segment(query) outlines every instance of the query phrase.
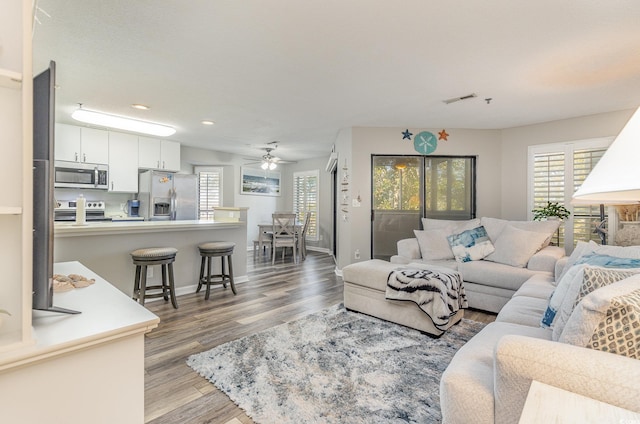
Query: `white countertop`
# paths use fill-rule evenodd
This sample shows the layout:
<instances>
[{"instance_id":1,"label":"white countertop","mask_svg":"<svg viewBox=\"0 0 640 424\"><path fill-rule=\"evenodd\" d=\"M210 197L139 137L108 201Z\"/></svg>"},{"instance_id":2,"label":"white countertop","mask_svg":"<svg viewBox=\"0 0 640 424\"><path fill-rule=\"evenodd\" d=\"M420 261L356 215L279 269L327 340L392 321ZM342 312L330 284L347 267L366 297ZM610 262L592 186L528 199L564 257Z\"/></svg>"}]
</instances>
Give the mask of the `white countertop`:
<instances>
[{"instance_id":1,"label":"white countertop","mask_svg":"<svg viewBox=\"0 0 640 424\"><path fill-rule=\"evenodd\" d=\"M54 226L54 237L65 237L94 235L125 234L151 232L156 232L202 230L221 228L235 228L246 225L246 222L226 222L206 220L178 220L176 221L140 221L106 222L102 221L94 222L89 222L85 225L76 225L75 223L57 222Z\"/></svg>"},{"instance_id":2,"label":"white countertop","mask_svg":"<svg viewBox=\"0 0 640 424\"><path fill-rule=\"evenodd\" d=\"M16 350L0 353L0 370L6 369L34 362L83 348L136 334L149 332L159 324L159 318L106 281L78 262L64 262L54 264L54 272L67 275L74 273L95 279L95 284L66 292L54 293L54 306L79 311L81 314L64 314L40 311L33 311L33 333L34 344Z\"/></svg>"}]
</instances>

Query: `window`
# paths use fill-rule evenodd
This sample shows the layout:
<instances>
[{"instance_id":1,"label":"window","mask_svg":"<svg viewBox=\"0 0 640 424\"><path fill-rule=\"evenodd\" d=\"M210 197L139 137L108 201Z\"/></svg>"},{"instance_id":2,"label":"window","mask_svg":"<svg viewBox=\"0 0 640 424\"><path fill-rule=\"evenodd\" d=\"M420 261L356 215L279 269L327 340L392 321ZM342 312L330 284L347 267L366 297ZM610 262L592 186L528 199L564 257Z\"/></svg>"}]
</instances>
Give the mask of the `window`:
<instances>
[{"instance_id":1,"label":"window","mask_svg":"<svg viewBox=\"0 0 640 424\"><path fill-rule=\"evenodd\" d=\"M222 205L222 185L223 167L196 167L195 170L198 176L199 208L199 219L206 220L214 220L214 208Z\"/></svg>"},{"instance_id":2,"label":"window","mask_svg":"<svg viewBox=\"0 0 640 424\"><path fill-rule=\"evenodd\" d=\"M297 215L297 219L303 223L307 212L311 215L307 232L306 239L316 241L318 240L318 201L319 195L318 191L319 173L318 169L313 171L297 172L293 173L293 210Z\"/></svg>"},{"instance_id":3,"label":"window","mask_svg":"<svg viewBox=\"0 0 640 424\"><path fill-rule=\"evenodd\" d=\"M456 220L475 218L475 157L467 156L462 157L444 156L392 156L372 155L372 188L373 210L372 233L372 258L387 260L397 252L397 240L414 237L414 230L420 228L421 217Z\"/></svg>"},{"instance_id":4,"label":"window","mask_svg":"<svg viewBox=\"0 0 640 424\"><path fill-rule=\"evenodd\" d=\"M594 231L594 227L600 220L600 205L574 206L570 204L573 193L577 190L604 153L613 139L609 138L589 140L533 146L529 146L529 211L535 208L544 206L549 202L557 202L563 205L573 213L560 228L555 242L562 246L574 246L580 240L584 241L593 240L599 242L599 237Z\"/></svg>"}]
</instances>

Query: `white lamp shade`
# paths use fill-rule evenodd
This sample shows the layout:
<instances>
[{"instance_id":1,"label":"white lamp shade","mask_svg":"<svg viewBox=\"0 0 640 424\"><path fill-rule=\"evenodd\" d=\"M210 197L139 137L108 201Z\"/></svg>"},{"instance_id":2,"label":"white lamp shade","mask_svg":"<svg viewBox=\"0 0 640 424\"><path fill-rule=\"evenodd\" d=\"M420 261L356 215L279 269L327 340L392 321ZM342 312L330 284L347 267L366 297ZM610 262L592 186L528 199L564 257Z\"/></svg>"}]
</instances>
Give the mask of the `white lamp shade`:
<instances>
[{"instance_id":1,"label":"white lamp shade","mask_svg":"<svg viewBox=\"0 0 640 424\"><path fill-rule=\"evenodd\" d=\"M571 204L621 204L640 203L640 108L638 108L622 130L573 196Z\"/></svg>"}]
</instances>

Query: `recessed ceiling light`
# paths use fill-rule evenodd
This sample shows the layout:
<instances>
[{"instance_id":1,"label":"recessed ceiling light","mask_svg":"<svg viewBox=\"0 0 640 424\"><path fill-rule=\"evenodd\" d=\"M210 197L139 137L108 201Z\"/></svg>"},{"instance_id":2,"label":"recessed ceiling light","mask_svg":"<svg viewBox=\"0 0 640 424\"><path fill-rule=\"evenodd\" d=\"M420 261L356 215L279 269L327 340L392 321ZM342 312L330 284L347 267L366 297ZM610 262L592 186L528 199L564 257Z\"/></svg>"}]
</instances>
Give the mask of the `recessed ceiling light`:
<instances>
[{"instance_id":1,"label":"recessed ceiling light","mask_svg":"<svg viewBox=\"0 0 640 424\"><path fill-rule=\"evenodd\" d=\"M143 110L149 110L150 108L149 106L141 104L132 104L131 107L136 109Z\"/></svg>"},{"instance_id":2,"label":"recessed ceiling light","mask_svg":"<svg viewBox=\"0 0 640 424\"><path fill-rule=\"evenodd\" d=\"M147 134L159 136L169 136L175 134L176 130L172 127L165 125L118 116L82 109L78 109L72 113L72 118L77 120L83 122L106 127Z\"/></svg>"},{"instance_id":3,"label":"recessed ceiling light","mask_svg":"<svg viewBox=\"0 0 640 424\"><path fill-rule=\"evenodd\" d=\"M208 125L210 126L215 124L214 121L208 120L203 120L200 122L204 125Z\"/></svg>"}]
</instances>

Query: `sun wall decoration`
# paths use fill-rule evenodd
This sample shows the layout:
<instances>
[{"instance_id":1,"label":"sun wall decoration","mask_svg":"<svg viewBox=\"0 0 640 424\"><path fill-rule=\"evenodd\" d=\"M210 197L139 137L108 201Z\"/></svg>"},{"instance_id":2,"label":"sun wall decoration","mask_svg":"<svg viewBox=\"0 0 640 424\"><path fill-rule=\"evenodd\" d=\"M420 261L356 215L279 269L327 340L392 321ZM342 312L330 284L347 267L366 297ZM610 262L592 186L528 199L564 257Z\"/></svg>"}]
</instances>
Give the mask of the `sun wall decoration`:
<instances>
[{"instance_id":1,"label":"sun wall decoration","mask_svg":"<svg viewBox=\"0 0 640 424\"><path fill-rule=\"evenodd\" d=\"M419 153L423 155L427 155L435 152L439 141L448 141L449 135L444 128L441 132L440 130L437 137L432 133L428 131L422 131L417 134L413 140L414 144L414 149ZM401 132L402 136L402 140L412 140L413 133L412 133L407 129Z\"/></svg>"}]
</instances>

